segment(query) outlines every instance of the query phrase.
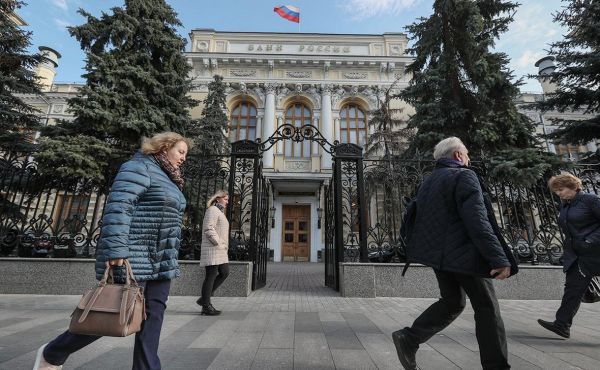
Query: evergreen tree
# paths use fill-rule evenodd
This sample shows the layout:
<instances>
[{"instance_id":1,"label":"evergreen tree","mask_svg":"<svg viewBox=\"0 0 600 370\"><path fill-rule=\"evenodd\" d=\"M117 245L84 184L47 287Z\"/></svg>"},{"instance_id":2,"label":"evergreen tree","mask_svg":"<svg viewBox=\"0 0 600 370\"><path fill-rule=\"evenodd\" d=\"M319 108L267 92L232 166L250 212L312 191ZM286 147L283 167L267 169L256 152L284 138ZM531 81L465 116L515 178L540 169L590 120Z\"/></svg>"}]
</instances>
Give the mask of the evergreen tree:
<instances>
[{"instance_id":1,"label":"evergreen tree","mask_svg":"<svg viewBox=\"0 0 600 370\"><path fill-rule=\"evenodd\" d=\"M203 155L220 155L228 153L228 141L224 134L228 126L228 120L226 112L226 102L225 85L221 76L215 75L213 80L208 85L208 93L203 102L204 106L202 112L202 117L194 130L192 135L197 146L197 152Z\"/></svg>"},{"instance_id":2,"label":"evergreen tree","mask_svg":"<svg viewBox=\"0 0 600 370\"><path fill-rule=\"evenodd\" d=\"M525 115L518 112L514 100L519 91L520 81L510 82L513 76L508 67L509 59L505 53L491 51L499 35L506 31L518 4L510 1L496 0L435 0L433 6L433 14L427 18L421 18L407 28L415 45L407 51L416 56L406 70L414 76L408 87L401 96L415 107L416 113L409 119L409 127L418 129L412 149L431 153L435 144L445 137L454 136L461 138L475 158L484 154L492 157L493 163L499 165L493 168L492 176L532 183L548 169L547 156L536 149L537 141L534 135L534 125Z\"/></svg>"},{"instance_id":3,"label":"evergreen tree","mask_svg":"<svg viewBox=\"0 0 600 370\"><path fill-rule=\"evenodd\" d=\"M99 19L80 8L79 13L88 19L85 24L69 28L70 34L78 40L86 55L86 83L74 98L67 102L76 119L44 130L46 138L42 140L42 151L37 159L43 167L61 177L81 177L97 181L106 180L107 166L112 162L120 162L132 153L140 144L140 138L164 131L175 131L185 134L191 122L188 109L195 103L187 94L192 87L188 74L191 69L183 55L186 41L177 34L176 27L181 25L174 10L163 0L125 0L124 7L113 7L110 14L103 13Z\"/></svg>"},{"instance_id":4,"label":"evergreen tree","mask_svg":"<svg viewBox=\"0 0 600 370\"><path fill-rule=\"evenodd\" d=\"M569 0L567 6L554 15L554 21L559 23L568 29L563 40L551 44L550 53L555 56L557 68L550 76L552 82L558 85L556 92L549 94L548 99L539 103L539 107L543 110L555 109L561 112L579 110L590 117L580 120L556 119L561 126L548 136L566 143L584 143L596 138L600 138L600 2L592 0Z\"/></svg>"},{"instance_id":5,"label":"evergreen tree","mask_svg":"<svg viewBox=\"0 0 600 370\"><path fill-rule=\"evenodd\" d=\"M381 91L378 87L376 93L378 104L378 108L370 112L370 119L368 123L372 128L372 133L368 138L366 154L367 157L380 156L388 157L402 154L407 148L408 143L412 142L415 130L406 127L406 121L401 118L402 108L392 108L392 102L399 99L399 95L395 91L398 79L393 84Z\"/></svg>"},{"instance_id":6,"label":"evergreen tree","mask_svg":"<svg viewBox=\"0 0 600 370\"><path fill-rule=\"evenodd\" d=\"M28 54L27 49L30 45L31 32L23 31L9 16L23 6L23 2L16 0L5 0L0 3L0 148L5 149L11 148L18 150L30 149L33 145L31 140L40 126L39 112L25 102L17 94L40 94L40 86L33 70L42 60L42 56L38 54Z\"/></svg>"}]
</instances>

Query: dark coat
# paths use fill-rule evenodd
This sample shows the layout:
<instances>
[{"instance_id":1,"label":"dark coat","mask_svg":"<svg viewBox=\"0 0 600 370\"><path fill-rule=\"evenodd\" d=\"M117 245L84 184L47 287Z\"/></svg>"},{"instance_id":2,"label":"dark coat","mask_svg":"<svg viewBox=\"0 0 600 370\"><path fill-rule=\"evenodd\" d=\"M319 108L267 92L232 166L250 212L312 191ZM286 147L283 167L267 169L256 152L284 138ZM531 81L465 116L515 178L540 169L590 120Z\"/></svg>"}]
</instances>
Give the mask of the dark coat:
<instances>
[{"instance_id":1,"label":"dark coat","mask_svg":"<svg viewBox=\"0 0 600 370\"><path fill-rule=\"evenodd\" d=\"M136 279L140 281L170 279L179 276L178 251L180 246L182 219L186 203L184 195L161 168L153 157L137 153L133 158L122 165L113 183L105 206L100 237L98 243L96 259L96 273L99 280L105 269L105 261L113 259L124 258L129 260Z\"/></svg>"},{"instance_id":2,"label":"dark coat","mask_svg":"<svg viewBox=\"0 0 600 370\"><path fill-rule=\"evenodd\" d=\"M489 273L491 269L511 266L513 275L517 271L513 256L500 235L494 220L490 223L490 215L494 216L490 204L486 207L483 190L478 178L474 171L458 165L440 163L421 185L416 198L416 214L407 248L407 256L408 262L420 263L438 270L466 274L483 277L490 277Z\"/></svg>"},{"instance_id":3,"label":"dark coat","mask_svg":"<svg viewBox=\"0 0 600 370\"><path fill-rule=\"evenodd\" d=\"M584 272L596 276L600 275L600 198L593 194L580 192L570 201L562 204L559 216L559 224L565 235L564 251L563 258L563 268L565 272L577 261Z\"/></svg>"}]
</instances>

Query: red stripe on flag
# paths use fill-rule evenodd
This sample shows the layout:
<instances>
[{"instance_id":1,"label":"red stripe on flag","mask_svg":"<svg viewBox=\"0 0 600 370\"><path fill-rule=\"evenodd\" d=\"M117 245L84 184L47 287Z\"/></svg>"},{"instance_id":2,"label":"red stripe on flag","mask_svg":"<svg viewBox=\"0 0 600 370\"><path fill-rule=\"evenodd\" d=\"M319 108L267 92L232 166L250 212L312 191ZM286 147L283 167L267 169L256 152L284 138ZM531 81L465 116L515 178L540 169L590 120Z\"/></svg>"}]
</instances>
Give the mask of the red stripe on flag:
<instances>
[{"instance_id":1,"label":"red stripe on flag","mask_svg":"<svg viewBox=\"0 0 600 370\"><path fill-rule=\"evenodd\" d=\"M283 10L280 8L275 7L274 10L277 13L282 17L290 21L297 23L299 23L300 19L298 15L298 17L295 17L287 13Z\"/></svg>"}]
</instances>

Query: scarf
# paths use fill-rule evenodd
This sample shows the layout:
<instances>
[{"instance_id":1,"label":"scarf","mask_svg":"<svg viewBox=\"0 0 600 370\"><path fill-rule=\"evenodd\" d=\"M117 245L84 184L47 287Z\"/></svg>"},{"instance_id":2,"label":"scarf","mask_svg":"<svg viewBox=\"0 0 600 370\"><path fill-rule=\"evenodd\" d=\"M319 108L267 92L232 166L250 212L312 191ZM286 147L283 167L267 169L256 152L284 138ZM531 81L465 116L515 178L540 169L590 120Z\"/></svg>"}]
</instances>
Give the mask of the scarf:
<instances>
[{"instance_id":1,"label":"scarf","mask_svg":"<svg viewBox=\"0 0 600 370\"><path fill-rule=\"evenodd\" d=\"M168 176L177 186L182 191L184 184L184 180L179 169L172 165L168 159L166 152L160 152L152 155L156 160L161 168Z\"/></svg>"},{"instance_id":2,"label":"scarf","mask_svg":"<svg viewBox=\"0 0 600 370\"><path fill-rule=\"evenodd\" d=\"M454 159L448 158L441 158L437 160L437 163L442 165L454 167L454 166L465 167L462 162Z\"/></svg>"},{"instance_id":3,"label":"scarf","mask_svg":"<svg viewBox=\"0 0 600 370\"><path fill-rule=\"evenodd\" d=\"M217 202L217 203L214 204L214 206L215 206L220 210L223 212L224 212L225 208L223 205Z\"/></svg>"}]
</instances>

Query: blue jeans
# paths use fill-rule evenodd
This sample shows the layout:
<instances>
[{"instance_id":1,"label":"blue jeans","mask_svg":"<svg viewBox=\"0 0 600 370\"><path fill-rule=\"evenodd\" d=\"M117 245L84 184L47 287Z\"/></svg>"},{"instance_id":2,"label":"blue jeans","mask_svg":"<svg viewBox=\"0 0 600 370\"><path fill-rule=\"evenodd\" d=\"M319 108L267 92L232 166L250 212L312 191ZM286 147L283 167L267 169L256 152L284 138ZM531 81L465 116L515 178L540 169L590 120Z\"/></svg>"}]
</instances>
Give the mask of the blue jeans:
<instances>
[{"instance_id":1,"label":"blue jeans","mask_svg":"<svg viewBox=\"0 0 600 370\"><path fill-rule=\"evenodd\" d=\"M170 288L170 280L155 281L139 282L144 288L147 318L143 323L140 332L136 333L133 357L133 370L160 370L162 366L158 357L158 348L163 319ZM77 334L66 331L53 340L45 347L43 355L47 362L54 365L62 365L71 354L85 347L100 338L100 336L92 336Z\"/></svg>"}]
</instances>

